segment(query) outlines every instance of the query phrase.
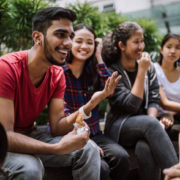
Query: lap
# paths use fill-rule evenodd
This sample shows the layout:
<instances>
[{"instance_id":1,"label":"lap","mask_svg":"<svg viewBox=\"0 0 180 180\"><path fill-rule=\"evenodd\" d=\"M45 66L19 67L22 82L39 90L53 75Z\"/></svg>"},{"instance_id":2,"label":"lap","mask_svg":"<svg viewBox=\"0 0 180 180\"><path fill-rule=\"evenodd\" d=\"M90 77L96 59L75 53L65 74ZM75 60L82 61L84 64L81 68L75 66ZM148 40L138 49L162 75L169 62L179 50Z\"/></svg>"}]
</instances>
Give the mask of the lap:
<instances>
[{"instance_id":1,"label":"lap","mask_svg":"<svg viewBox=\"0 0 180 180\"><path fill-rule=\"evenodd\" d=\"M136 115L138 116L133 116L127 119L124 123L121 130L119 142L124 146L131 147L131 146L135 146L136 142L141 139L146 141L148 137L146 135L148 131L152 131L153 134L157 134L163 130L158 120L157 119L147 115Z\"/></svg>"},{"instance_id":2,"label":"lap","mask_svg":"<svg viewBox=\"0 0 180 180\"><path fill-rule=\"evenodd\" d=\"M143 131L147 128L151 126L151 127L154 126L158 125L159 127L159 122L156 118L146 115L139 115L135 116L132 116L127 119L124 123L122 127L122 132L127 130L134 130L132 129L136 130Z\"/></svg>"},{"instance_id":3,"label":"lap","mask_svg":"<svg viewBox=\"0 0 180 180\"><path fill-rule=\"evenodd\" d=\"M75 151L68 154L58 155L38 155L42 161L45 167L69 167L73 165L80 157L83 154L84 158L88 158L89 154L95 149L97 149L97 146L89 140L88 142L82 149L78 150ZM38 126L35 130L30 133L29 136L38 140L48 143L53 144L57 143L61 140L62 136L53 137L50 132L48 126ZM83 152L87 151L84 154Z\"/></svg>"},{"instance_id":4,"label":"lap","mask_svg":"<svg viewBox=\"0 0 180 180\"><path fill-rule=\"evenodd\" d=\"M37 157L32 155L24 154L14 153L8 152L4 163L2 167L2 168L5 173L7 173L8 177L12 177L16 174L18 174L23 173L28 171L35 172L39 171L39 173L44 174L44 169L41 160ZM1 179L1 175L0 177Z\"/></svg>"},{"instance_id":5,"label":"lap","mask_svg":"<svg viewBox=\"0 0 180 180\"><path fill-rule=\"evenodd\" d=\"M91 139L95 142L96 142L97 145L101 147L104 153L105 157L112 156L120 157L127 156L128 156L128 154L124 148L120 145L114 141L112 140L108 137L104 135L97 135L95 136Z\"/></svg>"}]
</instances>

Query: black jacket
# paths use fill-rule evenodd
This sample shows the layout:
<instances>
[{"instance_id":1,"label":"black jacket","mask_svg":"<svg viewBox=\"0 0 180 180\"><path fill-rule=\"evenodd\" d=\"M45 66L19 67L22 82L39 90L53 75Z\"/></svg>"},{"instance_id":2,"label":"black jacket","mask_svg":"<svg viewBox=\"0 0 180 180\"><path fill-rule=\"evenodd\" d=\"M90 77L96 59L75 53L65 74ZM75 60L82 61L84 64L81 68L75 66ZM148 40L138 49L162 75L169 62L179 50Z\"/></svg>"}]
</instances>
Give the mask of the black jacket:
<instances>
[{"instance_id":1,"label":"black jacket","mask_svg":"<svg viewBox=\"0 0 180 180\"><path fill-rule=\"evenodd\" d=\"M140 98L132 94L131 91L132 86L128 76L125 70L124 70L120 61L112 65L109 69L112 72L117 71L122 77L119 82L116 88L113 96L109 99L110 107L111 107L109 113L108 112L105 128L105 134L109 136L117 142L118 142L122 125L128 117L138 114L139 110L142 106L143 99ZM150 107L156 107L158 106L160 101L159 88L158 82L153 64L152 63L146 74L145 79L144 99L145 103L144 107L143 107L145 111Z\"/></svg>"}]
</instances>

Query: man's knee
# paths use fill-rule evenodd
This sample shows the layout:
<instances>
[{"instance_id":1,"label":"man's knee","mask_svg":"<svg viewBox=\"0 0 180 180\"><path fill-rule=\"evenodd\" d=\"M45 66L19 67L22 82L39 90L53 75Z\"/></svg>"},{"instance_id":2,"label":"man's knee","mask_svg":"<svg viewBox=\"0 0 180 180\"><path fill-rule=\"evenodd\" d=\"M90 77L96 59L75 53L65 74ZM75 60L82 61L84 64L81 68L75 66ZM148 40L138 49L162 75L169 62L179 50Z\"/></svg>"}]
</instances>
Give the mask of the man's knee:
<instances>
[{"instance_id":1,"label":"man's knee","mask_svg":"<svg viewBox=\"0 0 180 180\"><path fill-rule=\"evenodd\" d=\"M23 179L30 180L42 180L44 173L44 168L42 163L40 159L38 158L34 158L32 161L32 159L24 164L24 165L21 176L25 178Z\"/></svg>"},{"instance_id":2,"label":"man's knee","mask_svg":"<svg viewBox=\"0 0 180 180\"><path fill-rule=\"evenodd\" d=\"M94 154L95 155L99 155L99 150L97 144L96 146L96 142L95 144L92 140L89 140L87 144L84 146L83 151L84 152L87 154L88 154L88 156L92 154L93 155Z\"/></svg>"},{"instance_id":3,"label":"man's knee","mask_svg":"<svg viewBox=\"0 0 180 180\"><path fill-rule=\"evenodd\" d=\"M93 141L89 140L87 144L80 150L76 152L75 159L75 161L74 162L79 164L79 163L83 165L83 164L90 165L90 164L94 164L95 162L99 164L100 167L100 154L99 150L97 146Z\"/></svg>"},{"instance_id":4,"label":"man's knee","mask_svg":"<svg viewBox=\"0 0 180 180\"><path fill-rule=\"evenodd\" d=\"M35 157L31 155L22 154L12 153L8 153L6 160L3 166L3 170L8 174L9 178L13 179L22 180L20 179L27 180L42 180L44 172L44 168L40 159Z\"/></svg>"}]
</instances>

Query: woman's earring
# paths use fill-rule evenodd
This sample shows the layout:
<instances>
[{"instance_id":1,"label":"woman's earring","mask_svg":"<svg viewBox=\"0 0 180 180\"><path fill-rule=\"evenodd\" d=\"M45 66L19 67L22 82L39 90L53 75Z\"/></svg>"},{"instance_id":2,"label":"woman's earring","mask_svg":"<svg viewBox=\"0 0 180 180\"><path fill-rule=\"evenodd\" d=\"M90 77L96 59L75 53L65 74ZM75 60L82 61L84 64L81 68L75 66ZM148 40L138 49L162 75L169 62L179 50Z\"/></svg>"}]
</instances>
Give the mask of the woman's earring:
<instances>
[{"instance_id":1,"label":"woman's earring","mask_svg":"<svg viewBox=\"0 0 180 180\"><path fill-rule=\"evenodd\" d=\"M37 44L40 45L41 45L40 41L38 41Z\"/></svg>"}]
</instances>

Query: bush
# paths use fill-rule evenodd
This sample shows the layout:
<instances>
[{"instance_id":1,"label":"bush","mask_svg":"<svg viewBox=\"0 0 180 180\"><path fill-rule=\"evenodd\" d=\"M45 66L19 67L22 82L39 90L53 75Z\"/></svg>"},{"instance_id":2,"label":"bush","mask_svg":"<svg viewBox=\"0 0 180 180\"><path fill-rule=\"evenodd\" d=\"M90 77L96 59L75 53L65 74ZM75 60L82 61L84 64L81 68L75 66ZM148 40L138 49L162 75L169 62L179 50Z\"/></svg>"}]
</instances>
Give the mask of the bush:
<instances>
[{"instance_id":1,"label":"bush","mask_svg":"<svg viewBox=\"0 0 180 180\"><path fill-rule=\"evenodd\" d=\"M149 20L145 19L146 18L143 18L135 20L144 30L145 49L145 51L150 52L148 53L155 52L159 52L161 39L161 36L158 32L158 30L157 25L153 19Z\"/></svg>"},{"instance_id":2,"label":"bush","mask_svg":"<svg viewBox=\"0 0 180 180\"><path fill-rule=\"evenodd\" d=\"M156 24L154 20L152 19L138 18L140 19L134 19L124 16L123 16L119 13L118 15L114 12L107 13L101 12L100 13L96 7L92 7L90 3L87 2L80 4L81 3L71 4L67 7L69 8L76 12L77 16L77 20L75 21L74 25L81 23L87 24L93 27L97 36L99 37L103 37L110 32L112 32L118 24L122 23L126 21L135 21L139 24L141 25L144 30L145 44L146 44L145 51L150 52L148 53L155 52L159 52L159 48L161 37L162 36L158 33L158 29Z\"/></svg>"}]
</instances>

